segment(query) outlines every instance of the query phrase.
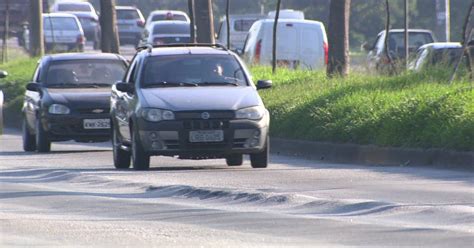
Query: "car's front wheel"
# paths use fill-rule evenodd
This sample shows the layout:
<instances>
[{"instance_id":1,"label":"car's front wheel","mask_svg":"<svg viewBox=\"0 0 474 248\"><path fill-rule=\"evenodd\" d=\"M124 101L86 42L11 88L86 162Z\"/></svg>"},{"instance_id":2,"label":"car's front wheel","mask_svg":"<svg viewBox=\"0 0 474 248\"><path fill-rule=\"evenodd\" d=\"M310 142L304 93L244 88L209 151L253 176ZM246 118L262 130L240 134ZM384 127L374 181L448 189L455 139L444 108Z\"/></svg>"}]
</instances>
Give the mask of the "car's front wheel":
<instances>
[{"instance_id":1,"label":"car's front wheel","mask_svg":"<svg viewBox=\"0 0 474 248\"><path fill-rule=\"evenodd\" d=\"M234 154L226 157L226 162L228 166L241 166L243 163L243 155L241 154Z\"/></svg>"},{"instance_id":2,"label":"car's front wheel","mask_svg":"<svg viewBox=\"0 0 474 248\"><path fill-rule=\"evenodd\" d=\"M112 136L113 155L113 159L115 168L120 169L126 169L130 167L131 159L131 155L129 151L124 151L126 150L121 149L121 144L119 140L117 131L113 127Z\"/></svg>"},{"instance_id":3,"label":"car's front wheel","mask_svg":"<svg viewBox=\"0 0 474 248\"><path fill-rule=\"evenodd\" d=\"M31 134L27 125L28 125L26 119L23 120L22 129L22 136L23 146L23 150L27 152L35 151L36 150L36 146L35 135Z\"/></svg>"},{"instance_id":4,"label":"car's front wheel","mask_svg":"<svg viewBox=\"0 0 474 248\"><path fill-rule=\"evenodd\" d=\"M141 143L140 140L138 131L136 129L132 129L132 146L131 144L132 152L132 160L133 168L136 170L148 170L150 165L150 156L145 152Z\"/></svg>"},{"instance_id":5,"label":"car's front wheel","mask_svg":"<svg viewBox=\"0 0 474 248\"><path fill-rule=\"evenodd\" d=\"M36 141L36 145L37 151L41 153L45 153L50 152L51 148L51 141L50 141L48 133L44 130L40 120L39 121L39 117L36 122L36 137L35 135Z\"/></svg>"},{"instance_id":6,"label":"car's front wheel","mask_svg":"<svg viewBox=\"0 0 474 248\"><path fill-rule=\"evenodd\" d=\"M264 149L260 152L259 153L251 154L250 155L251 166L254 168L265 168L268 166L269 158L269 149L270 151L269 137L267 137L266 140Z\"/></svg>"}]
</instances>

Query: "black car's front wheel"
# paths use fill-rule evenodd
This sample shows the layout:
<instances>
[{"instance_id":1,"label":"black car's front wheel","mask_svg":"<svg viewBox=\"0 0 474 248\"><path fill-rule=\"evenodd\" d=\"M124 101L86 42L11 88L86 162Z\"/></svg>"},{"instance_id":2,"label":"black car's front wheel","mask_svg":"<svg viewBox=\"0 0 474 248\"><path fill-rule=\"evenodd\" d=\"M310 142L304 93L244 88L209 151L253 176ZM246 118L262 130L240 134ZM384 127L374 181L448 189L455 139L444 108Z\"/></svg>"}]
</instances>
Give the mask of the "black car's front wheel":
<instances>
[{"instance_id":1,"label":"black car's front wheel","mask_svg":"<svg viewBox=\"0 0 474 248\"><path fill-rule=\"evenodd\" d=\"M36 146L35 135L31 134L31 133L27 125L27 120L25 119L23 120L22 129L22 136L23 146L23 150L27 152L35 151L36 150Z\"/></svg>"},{"instance_id":2,"label":"black car's front wheel","mask_svg":"<svg viewBox=\"0 0 474 248\"><path fill-rule=\"evenodd\" d=\"M243 155L241 154L233 154L226 157L226 162L228 166L241 166L243 163Z\"/></svg>"},{"instance_id":3,"label":"black car's front wheel","mask_svg":"<svg viewBox=\"0 0 474 248\"><path fill-rule=\"evenodd\" d=\"M124 151L126 150L121 149L121 143L119 140L117 131L113 127L112 136L113 155L113 159L115 168L120 169L126 169L130 167L131 159L131 155L129 151Z\"/></svg>"},{"instance_id":4,"label":"black car's front wheel","mask_svg":"<svg viewBox=\"0 0 474 248\"><path fill-rule=\"evenodd\" d=\"M48 135L47 131L44 130L42 125L39 119L37 119L36 124L36 137L35 135L36 143L36 147L37 151L41 153L45 153L50 152L51 148L51 142Z\"/></svg>"},{"instance_id":5,"label":"black car's front wheel","mask_svg":"<svg viewBox=\"0 0 474 248\"><path fill-rule=\"evenodd\" d=\"M133 168L136 170L148 170L150 165L150 157L145 151L140 141L139 132L135 129L133 129L131 137L132 139L132 146L131 144L132 152L132 160Z\"/></svg>"},{"instance_id":6,"label":"black car's front wheel","mask_svg":"<svg viewBox=\"0 0 474 248\"><path fill-rule=\"evenodd\" d=\"M251 166L254 168L265 168L268 166L269 158L269 149L270 151L269 137L267 137L264 148L261 152L253 154L250 154Z\"/></svg>"}]
</instances>

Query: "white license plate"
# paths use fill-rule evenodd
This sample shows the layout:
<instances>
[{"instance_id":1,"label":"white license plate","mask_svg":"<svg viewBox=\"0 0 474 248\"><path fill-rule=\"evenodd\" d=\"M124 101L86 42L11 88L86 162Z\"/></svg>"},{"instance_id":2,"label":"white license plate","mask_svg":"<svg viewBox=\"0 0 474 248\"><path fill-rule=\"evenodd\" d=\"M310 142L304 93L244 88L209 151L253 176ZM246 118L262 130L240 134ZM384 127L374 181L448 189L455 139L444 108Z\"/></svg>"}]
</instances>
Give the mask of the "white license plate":
<instances>
[{"instance_id":1,"label":"white license plate","mask_svg":"<svg viewBox=\"0 0 474 248\"><path fill-rule=\"evenodd\" d=\"M59 51L64 51L68 50L68 46L66 45L54 45L54 49L58 50Z\"/></svg>"},{"instance_id":2,"label":"white license plate","mask_svg":"<svg viewBox=\"0 0 474 248\"><path fill-rule=\"evenodd\" d=\"M84 129L110 129L110 119L84 119L83 121L83 125Z\"/></svg>"},{"instance_id":3,"label":"white license plate","mask_svg":"<svg viewBox=\"0 0 474 248\"><path fill-rule=\"evenodd\" d=\"M207 131L190 131L189 136L190 142L194 143L211 142L222 142L224 139L224 134L223 130L211 130Z\"/></svg>"}]
</instances>

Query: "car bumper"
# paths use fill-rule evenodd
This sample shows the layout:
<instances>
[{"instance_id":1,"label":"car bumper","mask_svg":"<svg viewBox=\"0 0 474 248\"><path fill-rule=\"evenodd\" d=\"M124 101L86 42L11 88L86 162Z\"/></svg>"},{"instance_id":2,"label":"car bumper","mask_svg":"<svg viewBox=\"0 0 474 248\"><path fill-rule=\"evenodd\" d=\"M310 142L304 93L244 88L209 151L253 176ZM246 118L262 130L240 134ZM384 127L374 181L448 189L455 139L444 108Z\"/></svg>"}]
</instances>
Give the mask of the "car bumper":
<instances>
[{"instance_id":1,"label":"car bumper","mask_svg":"<svg viewBox=\"0 0 474 248\"><path fill-rule=\"evenodd\" d=\"M85 129L83 124L85 119L110 119L110 114L81 114L59 115L53 115L49 114L43 117L41 121L42 121L43 129L47 131L49 136L52 141L59 141L74 140L80 142L100 142L110 140L111 134L110 128L104 129Z\"/></svg>"},{"instance_id":2,"label":"car bumper","mask_svg":"<svg viewBox=\"0 0 474 248\"><path fill-rule=\"evenodd\" d=\"M66 52L73 51L83 51L84 47L84 44L80 43L45 43L45 47L46 51Z\"/></svg>"},{"instance_id":3,"label":"car bumper","mask_svg":"<svg viewBox=\"0 0 474 248\"><path fill-rule=\"evenodd\" d=\"M141 31L119 31L119 39L121 43L132 43L134 44L138 42L141 38Z\"/></svg>"},{"instance_id":4,"label":"car bumper","mask_svg":"<svg viewBox=\"0 0 474 248\"><path fill-rule=\"evenodd\" d=\"M259 121L243 120L194 120L172 121L165 121L158 123L152 123L142 120L139 124L139 131L141 143L146 152L152 155L179 156L182 158L201 159L210 158L222 158L231 154L249 154L261 152L265 147L267 137L269 130L269 121L267 117ZM221 142L210 142L194 143L190 141L190 131L202 131L214 130L222 130L224 134L224 140Z\"/></svg>"}]
</instances>

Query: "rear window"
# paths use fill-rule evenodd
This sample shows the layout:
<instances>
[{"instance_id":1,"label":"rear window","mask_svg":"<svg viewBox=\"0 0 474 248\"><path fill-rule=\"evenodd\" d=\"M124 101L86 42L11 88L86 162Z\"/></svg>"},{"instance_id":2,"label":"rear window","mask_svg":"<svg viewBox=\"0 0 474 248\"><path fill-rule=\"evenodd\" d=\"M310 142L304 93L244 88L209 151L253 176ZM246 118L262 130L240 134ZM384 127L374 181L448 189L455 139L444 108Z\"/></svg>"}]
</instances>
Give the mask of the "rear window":
<instances>
[{"instance_id":1,"label":"rear window","mask_svg":"<svg viewBox=\"0 0 474 248\"><path fill-rule=\"evenodd\" d=\"M434 41L430 33L422 32L410 32L409 35L409 47L412 48L418 48L425 44L434 42ZM404 49L404 33L402 32L397 32L395 33L390 33L389 36L389 49L393 51L401 49Z\"/></svg>"},{"instance_id":2,"label":"rear window","mask_svg":"<svg viewBox=\"0 0 474 248\"><path fill-rule=\"evenodd\" d=\"M462 48L450 48L448 49L438 49L434 50L430 61L432 65L439 64L446 64L451 65L455 63L462 55Z\"/></svg>"},{"instance_id":3,"label":"rear window","mask_svg":"<svg viewBox=\"0 0 474 248\"><path fill-rule=\"evenodd\" d=\"M167 14L159 14L153 15L151 20L152 22L155 21L171 20L186 21L187 21L187 19L185 15L181 14L173 14L169 13Z\"/></svg>"},{"instance_id":4,"label":"rear window","mask_svg":"<svg viewBox=\"0 0 474 248\"><path fill-rule=\"evenodd\" d=\"M98 23L97 22L95 19L91 18L83 17L79 17L81 18L78 18L82 26L90 26Z\"/></svg>"},{"instance_id":5,"label":"rear window","mask_svg":"<svg viewBox=\"0 0 474 248\"><path fill-rule=\"evenodd\" d=\"M73 30L78 30L79 28L75 18L67 17L48 17L43 19L44 30L58 30L62 31Z\"/></svg>"},{"instance_id":6,"label":"rear window","mask_svg":"<svg viewBox=\"0 0 474 248\"><path fill-rule=\"evenodd\" d=\"M140 19L140 17L137 10L133 10L134 9L130 10L116 10L117 18L117 19L126 20L131 20Z\"/></svg>"},{"instance_id":7,"label":"rear window","mask_svg":"<svg viewBox=\"0 0 474 248\"><path fill-rule=\"evenodd\" d=\"M190 37L178 37L171 36L167 37L158 37L153 40L153 44L156 45L172 44L183 43L191 43Z\"/></svg>"},{"instance_id":8,"label":"rear window","mask_svg":"<svg viewBox=\"0 0 474 248\"><path fill-rule=\"evenodd\" d=\"M75 85L100 84L112 85L114 83L122 79L126 70L126 66L122 61L116 60L108 60L88 59L86 60L80 60L58 61L52 62L49 67L46 77L44 81L49 86L66 84Z\"/></svg>"},{"instance_id":9,"label":"rear window","mask_svg":"<svg viewBox=\"0 0 474 248\"><path fill-rule=\"evenodd\" d=\"M227 55L172 55L168 56L159 56L150 58L146 63L144 71L143 87L151 86L162 82L175 83L193 83L198 84L207 82L208 83L222 84L229 83L236 83L242 86L248 85L242 68L234 57Z\"/></svg>"},{"instance_id":10,"label":"rear window","mask_svg":"<svg viewBox=\"0 0 474 248\"><path fill-rule=\"evenodd\" d=\"M154 35L161 34L190 34L190 25L185 23L181 24L173 24L161 23L160 25L156 24L153 28L153 33Z\"/></svg>"},{"instance_id":11,"label":"rear window","mask_svg":"<svg viewBox=\"0 0 474 248\"><path fill-rule=\"evenodd\" d=\"M62 11L77 12L90 12L92 11L91 7L87 4L59 4L58 7L58 11Z\"/></svg>"},{"instance_id":12,"label":"rear window","mask_svg":"<svg viewBox=\"0 0 474 248\"><path fill-rule=\"evenodd\" d=\"M234 23L234 29L235 31L244 32L248 32L251 27L258 19L242 19L240 20L235 20Z\"/></svg>"}]
</instances>

